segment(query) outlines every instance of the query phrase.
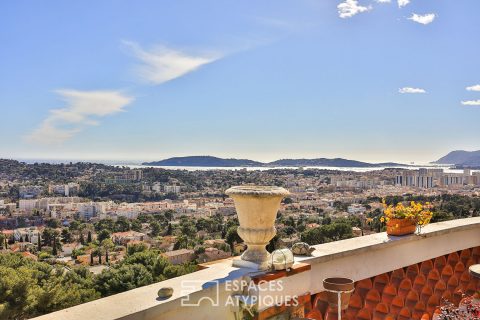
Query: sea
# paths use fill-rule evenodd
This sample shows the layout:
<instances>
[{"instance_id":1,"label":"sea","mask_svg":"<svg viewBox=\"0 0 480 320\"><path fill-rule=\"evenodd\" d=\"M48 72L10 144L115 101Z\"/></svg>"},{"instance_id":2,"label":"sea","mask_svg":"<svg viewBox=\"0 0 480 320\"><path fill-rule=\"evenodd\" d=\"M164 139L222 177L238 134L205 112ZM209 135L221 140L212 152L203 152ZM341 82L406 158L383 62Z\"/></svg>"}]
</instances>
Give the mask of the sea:
<instances>
[{"instance_id":1,"label":"sea","mask_svg":"<svg viewBox=\"0 0 480 320\"><path fill-rule=\"evenodd\" d=\"M453 169L449 166L432 165L420 166L409 166L401 167L397 166L385 167L342 167L320 166L296 167L292 166L286 167L278 167L280 166L272 167L204 167L182 166L161 166L122 164L115 164L115 166L124 166L132 169L153 168L160 168L174 170L199 171L222 170L230 170L232 171L237 170L260 171L279 169L312 169L340 171L363 172L380 171L389 168L399 168L413 170L417 170L421 168L442 168L447 173L461 173L464 171L460 169ZM473 173L476 170L472 170Z\"/></svg>"},{"instance_id":2,"label":"sea","mask_svg":"<svg viewBox=\"0 0 480 320\"><path fill-rule=\"evenodd\" d=\"M55 164L75 162L85 162L98 163L122 167L127 167L132 169L153 168L160 168L172 170L200 171L223 170L235 171L236 170L259 171L278 169L314 169L340 171L363 172L380 171L389 168L400 168L412 170L417 170L420 168L442 168L447 173L461 173L464 171L460 169L453 169L451 165L437 165L429 163L427 164L419 164L405 165L404 167L396 166L366 167L344 167L322 166L311 166L299 167L291 166L287 167L277 166L267 167L269 166L255 167L212 167L180 166L161 166L143 165L135 161L109 160L105 160L71 159L18 159L17 160L29 163L50 163ZM472 170L472 172L479 171L479 170Z\"/></svg>"}]
</instances>

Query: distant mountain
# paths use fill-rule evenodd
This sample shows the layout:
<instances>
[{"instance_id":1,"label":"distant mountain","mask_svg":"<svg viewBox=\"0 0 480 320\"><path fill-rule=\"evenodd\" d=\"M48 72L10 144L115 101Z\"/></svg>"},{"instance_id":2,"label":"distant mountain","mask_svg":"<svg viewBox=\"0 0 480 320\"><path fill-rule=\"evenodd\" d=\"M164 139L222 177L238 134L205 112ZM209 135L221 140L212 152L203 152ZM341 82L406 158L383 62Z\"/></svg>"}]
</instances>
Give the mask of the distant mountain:
<instances>
[{"instance_id":1,"label":"distant mountain","mask_svg":"<svg viewBox=\"0 0 480 320\"><path fill-rule=\"evenodd\" d=\"M226 159L210 156L189 156L185 157L175 157L163 160L151 162L146 162L142 165L163 166L181 166L214 167L243 167L260 166L264 166L264 163L246 159Z\"/></svg>"},{"instance_id":2,"label":"distant mountain","mask_svg":"<svg viewBox=\"0 0 480 320\"><path fill-rule=\"evenodd\" d=\"M340 158L329 159L325 158L318 158L316 159L284 159L275 161L268 163L268 165L275 166L315 166L338 167L366 167L364 168L372 167L395 166L399 166L401 167L406 165L391 162L387 163L370 163Z\"/></svg>"},{"instance_id":3,"label":"distant mountain","mask_svg":"<svg viewBox=\"0 0 480 320\"><path fill-rule=\"evenodd\" d=\"M402 167L407 165L395 163L370 163L358 161L339 158L331 159L322 158L314 159L284 159L266 163L245 159L226 159L210 156L190 156L188 157L176 157L158 161L142 163L143 165L160 166L186 166L209 167L273 167L288 167L311 166L338 167L361 167L365 168L382 167Z\"/></svg>"},{"instance_id":4,"label":"distant mountain","mask_svg":"<svg viewBox=\"0 0 480 320\"><path fill-rule=\"evenodd\" d=\"M480 166L480 150L476 151L471 151L457 150L449 153L445 156L434 162L438 164L452 164L464 166Z\"/></svg>"}]
</instances>

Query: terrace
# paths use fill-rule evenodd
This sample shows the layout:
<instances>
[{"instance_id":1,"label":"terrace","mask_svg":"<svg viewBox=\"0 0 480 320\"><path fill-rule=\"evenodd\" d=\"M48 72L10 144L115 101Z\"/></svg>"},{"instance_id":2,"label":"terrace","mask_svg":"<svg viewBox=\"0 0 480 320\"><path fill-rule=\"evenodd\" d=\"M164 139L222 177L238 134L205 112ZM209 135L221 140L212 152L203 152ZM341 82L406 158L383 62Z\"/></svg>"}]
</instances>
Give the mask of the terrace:
<instances>
[{"instance_id":1,"label":"terrace","mask_svg":"<svg viewBox=\"0 0 480 320\"><path fill-rule=\"evenodd\" d=\"M202 266L201 271L108 297L36 318L40 320L78 320L91 319L108 320L121 319L128 320L195 319L239 319L240 307L232 306L232 297L236 295L255 297L257 301L255 319L287 319L292 315L314 319L336 319L336 313L327 306L322 284L324 278L334 276L350 277L356 281L356 289L344 318L349 319L419 319L426 314L431 316L441 297L446 297L457 303L461 297L461 292L472 293L477 289L477 281L471 278L468 272L468 266L480 261L480 217L431 224L425 227L421 235L391 237L381 233L316 246L312 257L295 257L296 263L289 272L259 272L252 269L233 267L230 259ZM157 298L157 291L164 286L174 288L173 296L164 300ZM295 296L299 302L298 306L289 306L286 298ZM235 288L231 281L247 284L246 288ZM268 286L272 281L281 282L282 290L277 290L278 286Z\"/></svg>"}]
</instances>

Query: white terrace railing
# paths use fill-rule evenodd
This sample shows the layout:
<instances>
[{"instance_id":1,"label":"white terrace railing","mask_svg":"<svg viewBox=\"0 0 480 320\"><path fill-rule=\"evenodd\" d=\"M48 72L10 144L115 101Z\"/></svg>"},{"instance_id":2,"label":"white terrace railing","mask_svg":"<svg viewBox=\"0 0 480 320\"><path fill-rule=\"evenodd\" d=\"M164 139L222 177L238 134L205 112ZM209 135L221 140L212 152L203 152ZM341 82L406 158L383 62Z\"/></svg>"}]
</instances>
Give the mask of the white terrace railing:
<instances>
[{"instance_id":1,"label":"white terrace railing","mask_svg":"<svg viewBox=\"0 0 480 320\"><path fill-rule=\"evenodd\" d=\"M480 246L480 217L431 224L423 228L421 235L412 235L400 237L388 237L385 232L316 246L312 257L295 257L296 265L288 272L260 272L245 268L233 267L232 260L223 260L208 265L202 270L183 276L118 294L35 318L39 320L140 320L231 319L239 319L240 310L255 310L260 313L278 304L285 303L293 299L323 291L322 282L324 278L335 276L347 277L357 281L457 251ZM173 295L168 299L164 300L157 298L157 291L164 286L173 288ZM238 299L245 302L238 306Z\"/></svg>"}]
</instances>

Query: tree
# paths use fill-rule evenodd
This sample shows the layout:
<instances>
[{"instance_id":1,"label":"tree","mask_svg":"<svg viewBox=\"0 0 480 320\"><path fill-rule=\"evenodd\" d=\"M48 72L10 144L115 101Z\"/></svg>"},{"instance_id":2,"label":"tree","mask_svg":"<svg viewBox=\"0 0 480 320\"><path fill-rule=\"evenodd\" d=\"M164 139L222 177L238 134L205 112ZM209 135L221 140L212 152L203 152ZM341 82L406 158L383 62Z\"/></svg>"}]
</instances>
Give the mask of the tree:
<instances>
[{"instance_id":1,"label":"tree","mask_svg":"<svg viewBox=\"0 0 480 320\"><path fill-rule=\"evenodd\" d=\"M115 232L125 232L130 230L130 224L127 218L125 217L118 217L117 221L115 223L114 228Z\"/></svg>"},{"instance_id":2,"label":"tree","mask_svg":"<svg viewBox=\"0 0 480 320\"><path fill-rule=\"evenodd\" d=\"M135 264L131 265L127 264L122 264L121 266L103 270L101 274L96 278L95 285L97 290L104 296L106 296L122 292L153 283L153 278L150 272L141 264Z\"/></svg>"},{"instance_id":3,"label":"tree","mask_svg":"<svg viewBox=\"0 0 480 320\"><path fill-rule=\"evenodd\" d=\"M91 231L88 231L87 238L87 242L88 244L92 242L92 235Z\"/></svg>"},{"instance_id":4,"label":"tree","mask_svg":"<svg viewBox=\"0 0 480 320\"><path fill-rule=\"evenodd\" d=\"M65 228L63 228L61 234L62 242L65 243L70 243L72 237L70 232L69 229Z\"/></svg>"},{"instance_id":5,"label":"tree","mask_svg":"<svg viewBox=\"0 0 480 320\"><path fill-rule=\"evenodd\" d=\"M161 231L161 227L159 223L157 221L153 221L150 225L151 229L151 236L155 237L159 235Z\"/></svg>"},{"instance_id":6,"label":"tree","mask_svg":"<svg viewBox=\"0 0 480 320\"><path fill-rule=\"evenodd\" d=\"M188 237L194 237L197 231L197 230L191 221L187 220L184 220L180 225L180 229L182 234L187 236Z\"/></svg>"},{"instance_id":7,"label":"tree","mask_svg":"<svg viewBox=\"0 0 480 320\"><path fill-rule=\"evenodd\" d=\"M58 255L57 246L57 242L56 237L54 237L53 242L52 255L56 257Z\"/></svg>"},{"instance_id":8,"label":"tree","mask_svg":"<svg viewBox=\"0 0 480 320\"><path fill-rule=\"evenodd\" d=\"M129 256L134 254L138 252L143 252L147 250L147 246L143 243L135 243L137 244L129 245L127 248L127 255Z\"/></svg>"},{"instance_id":9,"label":"tree","mask_svg":"<svg viewBox=\"0 0 480 320\"><path fill-rule=\"evenodd\" d=\"M175 243L173 248L174 250L191 248L195 246L195 243L192 238L190 238L186 235L183 234L178 237L176 242Z\"/></svg>"},{"instance_id":10,"label":"tree","mask_svg":"<svg viewBox=\"0 0 480 320\"><path fill-rule=\"evenodd\" d=\"M4 249L6 237L1 231L0 234L0 249Z\"/></svg>"},{"instance_id":11,"label":"tree","mask_svg":"<svg viewBox=\"0 0 480 320\"><path fill-rule=\"evenodd\" d=\"M42 243L40 234L39 232L37 239L37 250L40 251L42 250Z\"/></svg>"},{"instance_id":12,"label":"tree","mask_svg":"<svg viewBox=\"0 0 480 320\"><path fill-rule=\"evenodd\" d=\"M168 223L167 232L166 230L166 235L172 235L173 231L173 227L172 227L171 223Z\"/></svg>"},{"instance_id":13,"label":"tree","mask_svg":"<svg viewBox=\"0 0 480 320\"><path fill-rule=\"evenodd\" d=\"M131 230L138 232L141 232L142 228L141 222L137 219L136 219L132 221L131 226Z\"/></svg>"},{"instance_id":14,"label":"tree","mask_svg":"<svg viewBox=\"0 0 480 320\"><path fill-rule=\"evenodd\" d=\"M43 244L46 246L52 246L53 248L53 239L59 236L59 232L58 231L51 228L45 228L42 234Z\"/></svg>"},{"instance_id":15,"label":"tree","mask_svg":"<svg viewBox=\"0 0 480 320\"><path fill-rule=\"evenodd\" d=\"M237 228L236 226L232 226L227 230L226 237L225 236L226 241L230 246L233 253L234 247L234 243L240 243L244 241L240 238L240 237L237 232Z\"/></svg>"},{"instance_id":16,"label":"tree","mask_svg":"<svg viewBox=\"0 0 480 320\"><path fill-rule=\"evenodd\" d=\"M103 240L100 245L102 245L101 246L105 252L105 261L108 265L109 261L109 251L113 249L115 246L113 242L110 238Z\"/></svg>"},{"instance_id":17,"label":"tree","mask_svg":"<svg viewBox=\"0 0 480 320\"><path fill-rule=\"evenodd\" d=\"M310 229L306 231L301 234L301 240L311 245L319 244L338 240L347 239L353 237L352 227L349 223L342 221L338 222L334 222L331 224L325 225L315 228Z\"/></svg>"},{"instance_id":18,"label":"tree","mask_svg":"<svg viewBox=\"0 0 480 320\"><path fill-rule=\"evenodd\" d=\"M76 231L79 230L81 223L78 221L74 220L72 221L71 221L69 225L69 229L72 231Z\"/></svg>"},{"instance_id":19,"label":"tree","mask_svg":"<svg viewBox=\"0 0 480 320\"><path fill-rule=\"evenodd\" d=\"M279 239L278 234L276 234L269 242L266 247L267 251L272 252L277 248L277 243ZM232 250L233 252L233 247Z\"/></svg>"},{"instance_id":20,"label":"tree","mask_svg":"<svg viewBox=\"0 0 480 320\"><path fill-rule=\"evenodd\" d=\"M286 204L290 204L294 202L293 199L289 198L291 197L287 197L283 199L283 203Z\"/></svg>"},{"instance_id":21,"label":"tree","mask_svg":"<svg viewBox=\"0 0 480 320\"><path fill-rule=\"evenodd\" d=\"M59 228L61 225L60 221L57 219L50 219L46 221L46 223L47 227L52 228Z\"/></svg>"},{"instance_id":22,"label":"tree","mask_svg":"<svg viewBox=\"0 0 480 320\"><path fill-rule=\"evenodd\" d=\"M89 301L99 298L100 294L94 289L94 284L92 274L83 268L75 269L71 271L67 271L59 266L52 266L46 263L34 261L17 254L8 253L0 256L0 319L23 319L30 318Z\"/></svg>"},{"instance_id":23,"label":"tree","mask_svg":"<svg viewBox=\"0 0 480 320\"><path fill-rule=\"evenodd\" d=\"M97 237L97 240L101 242L106 239L109 239L111 235L110 234L109 230L105 229L104 229L100 231Z\"/></svg>"},{"instance_id":24,"label":"tree","mask_svg":"<svg viewBox=\"0 0 480 320\"><path fill-rule=\"evenodd\" d=\"M94 224L94 227L97 232L98 232L104 229L109 229L107 230L114 231L115 229L115 222L110 218L106 218L108 219L104 219L100 220Z\"/></svg>"},{"instance_id":25,"label":"tree","mask_svg":"<svg viewBox=\"0 0 480 320\"><path fill-rule=\"evenodd\" d=\"M82 245L85 245L85 241L84 236L82 232L80 232L80 239L79 240Z\"/></svg>"},{"instance_id":26,"label":"tree","mask_svg":"<svg viewBox=\"0 0 480 320\"><path fill-rule=\"evenodd\" d=\"M175 211L170 209L166 211L165 211L164 215L165 217L168 221L172 221L173 217L173 216L175 212Z\"/></svg>"}]
</instances>

